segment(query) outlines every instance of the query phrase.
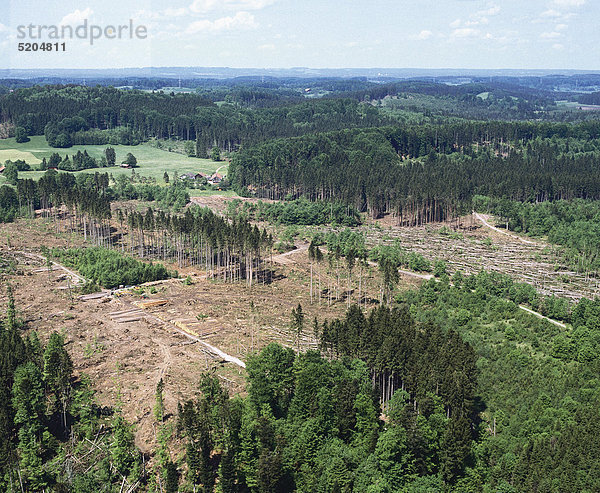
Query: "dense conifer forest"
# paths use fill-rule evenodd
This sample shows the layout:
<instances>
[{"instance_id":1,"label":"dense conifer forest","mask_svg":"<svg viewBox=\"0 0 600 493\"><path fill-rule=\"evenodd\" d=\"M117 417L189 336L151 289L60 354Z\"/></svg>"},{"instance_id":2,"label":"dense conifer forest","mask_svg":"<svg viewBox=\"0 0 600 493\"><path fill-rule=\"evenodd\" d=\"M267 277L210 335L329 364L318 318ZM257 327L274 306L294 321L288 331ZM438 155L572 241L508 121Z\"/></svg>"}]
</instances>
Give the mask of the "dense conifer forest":
<instances>
[{"instance_id":1,"label":"dense conifer forest","mask_svg":"<svg viewBox=\"0 0 600 493\"><path fill-rule=\"evenodd\" d=\"M484 123L469 122L441 126L426 125L343 131L272 141L242 150L234 156L230 170L231 182L243 193L274 199L305 197L311 200L341 200L376 217L390 212L398 217L398 223L412 225L449 219L463 214L471 208L473 196L477 194L522 201L537 202L576 198L597 199L600 195L596 166L598 155L597 147L600 128L597 123L578 124Z\"/></svg>"}]
</instances>

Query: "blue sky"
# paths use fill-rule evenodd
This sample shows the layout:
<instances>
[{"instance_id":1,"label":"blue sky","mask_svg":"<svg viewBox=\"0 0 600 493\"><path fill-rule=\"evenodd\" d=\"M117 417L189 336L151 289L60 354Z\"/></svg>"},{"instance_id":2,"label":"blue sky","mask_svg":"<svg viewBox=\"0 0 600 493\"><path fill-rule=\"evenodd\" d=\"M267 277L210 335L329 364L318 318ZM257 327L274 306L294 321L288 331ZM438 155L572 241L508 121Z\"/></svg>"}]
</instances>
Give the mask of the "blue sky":
<instances>
[{"instance_id":1,"label":"blue sky","mask_svg":"<svg viewBox=\"0 0 600 493\"><path fill-rule=\"evenodd\" d=\"M600 69L600 28L600 0L336 0L178 0L167 2L156 0L65 0L58 2L43 0L2 0L0 6L0 68L112 68L158 66L224 66L246 68L294 67L337 68L343 67L486 68ZM87 39L66 40L66 53L25 53L16 51L18 41L36 41L17 38L17 25L80 25L85 20L102 28L127 24L131 18L135 26L142 25L148 29L147 39L97 39L92 47Z\"/></svg>"}]
</instances>

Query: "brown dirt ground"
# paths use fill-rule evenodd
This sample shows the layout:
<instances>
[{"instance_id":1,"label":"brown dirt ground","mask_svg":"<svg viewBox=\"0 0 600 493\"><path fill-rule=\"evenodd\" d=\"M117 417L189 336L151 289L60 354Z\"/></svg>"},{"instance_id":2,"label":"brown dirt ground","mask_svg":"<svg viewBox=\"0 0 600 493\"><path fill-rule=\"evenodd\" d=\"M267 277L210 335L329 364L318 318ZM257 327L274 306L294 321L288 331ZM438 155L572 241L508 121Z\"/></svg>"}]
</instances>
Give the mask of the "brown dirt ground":
<instances>
[{"instance_id":1,"label":"brown dirt ground","mask_svg":"<svg viewBox=\"0 0 600 493\"><path fill-rule=\"evenodd\" d=\"M190 197L190 202L193 204L209 208L216 212L225 212L228 202L234 199L234 198L216 194L217 195L204 196ZM263 202L274 202L273 200L241 197L234 197L243 202L249 202L255 204L260 200Z\"/></svg>"},{"instance_id":2,"label":"brown dirt ground","mask_svg":"<svg viewBox=\"0 0 600 493\"><path fill-rule=\"evenodd\" d=\"M297 340L289 328L291 310L300 302L306 314L306 327L302 342L303 348L314 347L311 322L315 316L321 321L342 316L347 307L345 269L340 267L340 298L328 303L327 287L335 289L337 282L336 269L328 273L327 262L313 266L314 292L318 289L319 273L323 295L320 302L310 300L310 265L306 249L301 247L283 256L275 256L275 278L272 284L247 286L206 279L206 273L197 268L182 268L171 264L184 276L190 275L194 282L189 287L179 280L170 280L137 294L131 293L105 300L80 301L71 299L65 285L64 274L61 270L32 272L42 266L14 254L19 251L39 252L42 245L49 247L83 245L83 239L75 234L56 233L53 223L43 219L19 221L0 225L0 256L6 258L16 255L20 263L16 273L2 275L14 286L18 310L31 329L36 329L44 341L53 330L64 331L77 373L85 372L92 376L100 405L113 405L120 394L124 415L137 426L136 441L141 450L150 451L155 445L155 422L152 414L156 384L160 378L164 378L166 412L176 415L177 403L196 395L200 375L207 371L215 372L232 393L244 393L245 371L236 365L215 360L197 344L168 325L148 317L122 324L110 318L111 313L134 307L133 303L145 299L165 299L168 304L148 309L148 313L163 320L186 325L202 336L203 340L244 361L249 354L273 340L295 348ZM525 245L512 238L466 222L460 239L450 239L439 234L440 225L417 228L396 228L384 220L361 227L371 245L398 237L405 246L421 252L430 259L446 257L451 268L463 266L476 271L484 263L518 277L532 268L523 269L525 263L541 273L533 275L533 283L551 275L556 258L546 252L547 244ZM363 269L363 293L367 292L373 306L379 297L379 276L374 266ZM421 280L402 275L400 290L420 285ZM357 299L359 269L355 267L350 297L353 302ZM578 292L586 287L583 279L574 279L568 288ZM304 237L309 236L314 229L304 228ZM491 236L493 246L486 245L484 239ZM217 198L214 205L226 202ZM3 289L0 304L5 304Z\"/></svg>"},{"instance_id":3,"label":"brown dirt ground","mask_svg":"<svg viewBox=\"0 0 600 493\"><path fill-rule=\"evenodd\" d=\"M149 451L155 444L155 422L152 414L156 384L161 377L165 383L165 404L167 413L176 415L177 402L192 398L196 393L200 376L205 371L215 372L232 393L244 392L245 370L233 364L217 361L203 350L201 345L192 341L169 326L148 318L125 323L116 322L109 314L135 307L131 303L145 299L168 299L167 305L148 309L148 313L170 322L179 322L192 327L207 342L231 355L245 360L249 354L274 340L295 348L296 339L289 329L291 310L301 302L306 314L306 328L302 343L303 348L314 347L315 342L312 336L312 321L315 316L320 320L342 316L346 309L344 268L340 267L340 299L328 304L327 295L319 305L316 299L319 270L323 291L327 288L327 269L324 263L313 270L315 301L310 304L310 265L306 250L301 248L285 256L286 264L274 264L276 278L272 284L256 284L250 288L241 283L234 284L205 279L207 273L195 268L179 268L180 274L193 278L193 284L187 287L181 280L168 280L154 287L152 295L148 287L143 294L130 293L108 299L81 301L74 295L71 299L63 271L58 270L33 272L44 267L43 262L30 261L16 252L23 251L39 252L41 244L50 247L81 245L84 241L77 235L55 234L53 224L39 218L0 226L0 256L18 260L17 272L2 277L13 285L18 310L30 329L38 332L42 340L46 340L52 331L63 331L77 374L85 372L92 378L100 405L113 405L120 394L125 417L136 425L136 443L142 450ZM368 288L371 298L378 299L379 287L377 273L372 268L370 277L364 269L363 291ZM352 300L357 298L358 270L354 270ZM404 287L415 286L415 280L407 278ZM329 278L332 286L338 282L334 272ZM4 305L6 299L3 291L0 304Z\"/></svg>"}]
</instances>

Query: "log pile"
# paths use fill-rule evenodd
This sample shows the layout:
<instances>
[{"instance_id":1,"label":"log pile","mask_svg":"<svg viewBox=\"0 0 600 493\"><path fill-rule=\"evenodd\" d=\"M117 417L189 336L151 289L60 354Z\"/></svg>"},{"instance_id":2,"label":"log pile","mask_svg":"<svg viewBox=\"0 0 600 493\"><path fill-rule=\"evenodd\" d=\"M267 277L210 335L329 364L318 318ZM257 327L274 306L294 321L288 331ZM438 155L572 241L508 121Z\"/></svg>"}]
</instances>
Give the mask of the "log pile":
<instances>
[{"instance_id":1,"label":"log pile","mask_svg":"<svg viewBox=\"0 0 600 493\"><path fill-rule=\"evenodd\" d=\"M479 229L473 232L459 229L460 237L440 234L438 226L429 226L380 230L373 228L368 230L365 235L368 246L372 247L379 244L390 244L396 240L406 249L420 254L432 262L439 259L445 261L450 275L459 270L466 274L474 274L483 269L507 274L516 281L530 283L543 295L553 295L576 301L583 297L594 298L600 291L600 282L588 274L575 272L564 265L555 248L540 241L535 244L528 244L506 236L498 237L488 230ZM492 238L491 245L485 240L489 231Z\"/></svg>"},{"instance_id":2,"label":"log pile","mask_svg":"<svg viewBox=\"0 0 600 493\"><path fill-rule=\"evenodd\" d=\"M115 322L120 323L126 323L131 322L138 321L145 317L146 315L142 310L138 309L129 309L127 310L123 310L115 312L111 312L109 315Z\"/></svg>"}]
</instances>

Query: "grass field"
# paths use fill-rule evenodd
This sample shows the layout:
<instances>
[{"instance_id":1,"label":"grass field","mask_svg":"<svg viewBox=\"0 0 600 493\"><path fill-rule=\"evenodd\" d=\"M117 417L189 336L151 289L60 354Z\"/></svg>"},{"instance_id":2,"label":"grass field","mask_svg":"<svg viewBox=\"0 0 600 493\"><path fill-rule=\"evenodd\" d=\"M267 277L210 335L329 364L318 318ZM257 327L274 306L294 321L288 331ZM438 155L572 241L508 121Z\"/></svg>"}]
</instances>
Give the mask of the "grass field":
<instances>
[{"instance_id":1,"label":"grass field","mask_svg":"<svg viewBox=\"0 0 600 493\"><path fill-rule=\"evenodd\" d=\"M135 170L138 174L156 178L160 184L166 170L172 178L174 171L178 174L189 172L213 173L218 170L222 174L227 174L227 162L214 162L208 159L193 158L159 149L146 144L135 146L113 145L117 155L117 163L123 161L127 153L131 152L137 159L139 168ZM0 139L0 164L9 159L23 159L28 163L34 165L39 164L43 157L49 158L52 153L57 152L62 156L66 154L72 155L79 151L86 150L91 157L99 158L103 155L106 145L79 145L66 149L57 149L49 147L44 136L33 136L28 143L17 144L14 138L6 139ZM85 170L78 173L108 172L114 175L125 174L130 175L132 170L114 167ZM19 178L32 178L37 179L44 173L39 171L19 172ZM5 181L1 177L0 182Z\"/></svg>"},{"instance_id":2,"label":"grass field","mask_svg":"<svg viewBox=\"0 0 600 493\"><path fill-rule=\"evenodd\" d=\"M0 151L0 163L4 163L5 161L9 160L13 161L22 160L26 162L31 165L36 165L41 163L41 159L38 158L31 153L31 152L14 149L4 149Z\"/></svg>"}]
</instances>

